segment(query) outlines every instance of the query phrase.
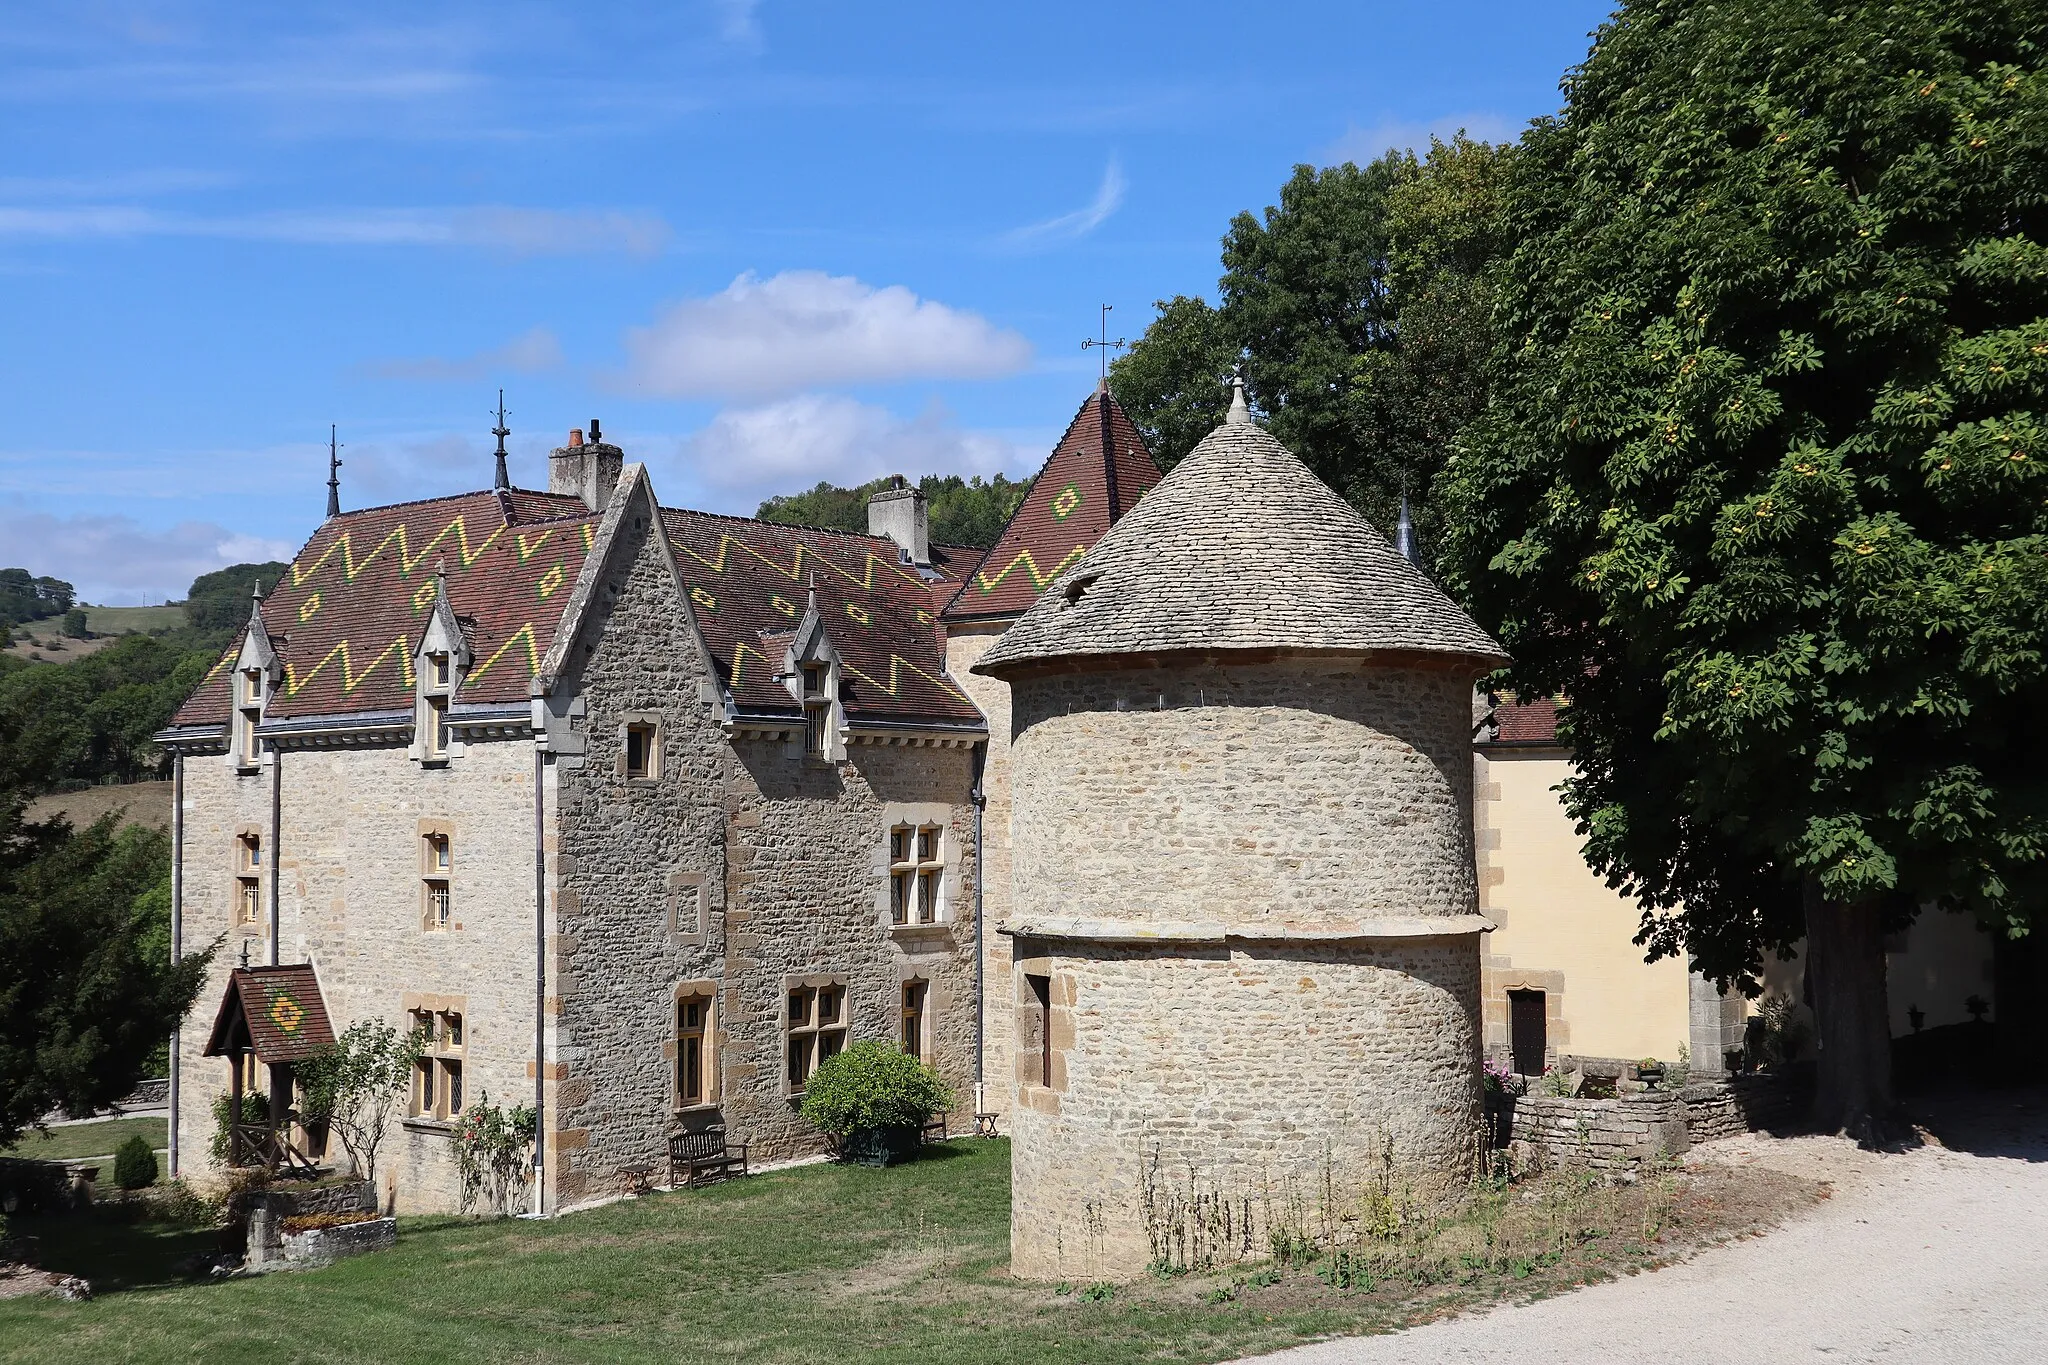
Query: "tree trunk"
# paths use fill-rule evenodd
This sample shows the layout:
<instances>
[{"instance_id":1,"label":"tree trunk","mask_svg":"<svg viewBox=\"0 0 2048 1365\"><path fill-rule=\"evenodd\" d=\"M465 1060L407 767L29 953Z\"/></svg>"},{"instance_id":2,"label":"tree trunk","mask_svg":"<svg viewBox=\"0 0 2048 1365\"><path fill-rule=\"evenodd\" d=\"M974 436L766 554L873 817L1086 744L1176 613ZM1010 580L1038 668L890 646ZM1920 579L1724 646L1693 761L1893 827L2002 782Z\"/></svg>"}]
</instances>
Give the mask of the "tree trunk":
<instances>
[{"instance_id":1,"label":"tree trunk","mask_svg":"<svg viewBox=\"0 0 2048 1365\"><path fill-rule=\"evenodd\" d=\"M1813 1119L1822 1131L1844 1133L1866 1143L1883 1140L1896 1130L1881 902L1875 898L1848 904L1827 900L1816 882L1808 880L1804 895L1810 977L1818 1036L1818 1083Z\"/></svg>"}]
</instances>

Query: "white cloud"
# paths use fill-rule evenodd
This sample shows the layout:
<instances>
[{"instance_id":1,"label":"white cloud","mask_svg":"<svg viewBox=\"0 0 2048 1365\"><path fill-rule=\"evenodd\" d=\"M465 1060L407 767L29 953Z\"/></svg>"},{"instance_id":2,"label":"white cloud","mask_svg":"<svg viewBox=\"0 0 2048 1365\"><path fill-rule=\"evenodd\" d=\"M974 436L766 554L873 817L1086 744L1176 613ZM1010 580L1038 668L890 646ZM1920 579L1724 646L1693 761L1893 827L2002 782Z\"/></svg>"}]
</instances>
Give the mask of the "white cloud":
<instances>
[{"instance_id":1,"label":"white cloud","mask_svg":"<svg viewBox=\"0 0 2048 1365\"><path fill-rule=\"evenodd\" d=\"M1002 435L959 429L949 412L935 403L914 418L904 419L884 408L839 395L805 394L763 406L722 411L703 429L684 440L681 454L698 481L708 490L729 496L728 505L748 507L763 496L800 491L822 480L849 487L890 473L986 475L1027 466L1036 456Z\"/></svg>"},{"instance_id":2,"label":"white cloud","mask_svg":"<svg viewBox=\"0 0 2048 1365\"><path fill-rule=\"evenodd\" d=\"M0 555L8 564L74 583L81 599L95 604L138 605L181 599L194 577L235 563L288 560L296 548L287 542L240 534L211 522L185 521L163 531L150 531L129 517L102 515L65 516L0 509Z\"/></svg>"},{"instance_id":3,"label":"white cloud","mask_svg":"<svg viewBox=\"0 0 2048 1365\"><path fill-rule=\"evenodd\" d=\"M999 239L1005 245L1020 248L1051 245L1080 239L1093 232L1121 206L1128 185L1119 164L1113 157L1108 164L1094 200L1085 207L1057 217L1012 230Z\"/></svg>"},{"instance_id":4,"label":"white cloud","mask_svg":"<svg viewBox=\"0 0 2048 1365\"><path fill-rule=\"evenodd\" d=\"M874 287L854 278L809 271L787 271L764 280L747 272L718 294L673 305L650 326L628 330L625 341L629 364L618 382L627 389L662 396L762 399L818 386L892 381L913 378L986 378L1014 373L1028 366L1033 352L1027 339L974 313L920 298L904 286Z\"/></svg>"},{"instance_id":5,"label":"white cloud","mask_svg":"<svg viewBox=\"0 0 2048 1365\"><path fill-rule=\"evenodd\" d=\"M1426 123L1388 120L1363 128L1354 125L1320 153L1322 164L1337 164L1348 161L1363 166L1384 156L1391 149L1414 150L1419 154L1426 153L1431 138L1448 141L1461 131L1474 140L1492 142L1512 142L1520 135L1520 127L1497 113L1472 112L1440 118Z\"/></svg>"},{"instance_id":6,"label":"white cloud","mask_svg":"<svg viewBox=\"0 0 2048 1365\"><path fill-rule=\"evenodd\" d=\"M503 345L456 359L437 357L402 358L372 362L362 367L366 373L375 378L436 382L471 381L508 370L529 374L559 369L566 363L559 341L551 330L537 326L515 337Z\"/></svg>"},{"instance_id":7,"label":"white cloud","mask_svg":"<svg viewBox=\"0 0 2048 1365\"><path fill-rule=\"evenodd\" d=\"M184 236L321 245L482 247L519 255L621 253L643 257L660 253L669 239L670 229L660 216L613 211L568 212L493 206L452 209L388 209L289 211L229 217L209 217L118 205L69 207L0 207L0 237L67 240L153 236Z\"/></svg>"},{"instance_id":8,"label":"white cloud","mask_svg":"<svg viewBox=\"0 0 2048 1365\"><path fill-rule=\"evenodd\" d=\"M757 16L760 0L713 0L713 8L720 16L720 34L728 42L751 47L760 45L761 34Z\"/></svg>"}]
</instances>

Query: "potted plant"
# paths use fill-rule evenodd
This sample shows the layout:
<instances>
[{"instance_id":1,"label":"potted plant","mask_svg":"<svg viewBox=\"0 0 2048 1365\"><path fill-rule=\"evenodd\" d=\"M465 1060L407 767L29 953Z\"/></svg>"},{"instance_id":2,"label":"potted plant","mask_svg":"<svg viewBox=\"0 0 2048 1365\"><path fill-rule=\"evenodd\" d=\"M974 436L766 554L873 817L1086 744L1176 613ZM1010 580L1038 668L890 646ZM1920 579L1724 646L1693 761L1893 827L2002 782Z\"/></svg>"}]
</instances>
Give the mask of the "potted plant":
<instances>
[{"instance_id":1,"label":"potted plant","mask_svg":"<svg viewBox=\"0 0 2048 1365\"><path fill-rule=\"evenodd\" d=\"M916 1149L922 1127L932 1116L951 1107L952 1094L933 1068L881 1041L861 1041L819 1064L808 1080L800 1109L804 1118L832 1139L840 1160L883 1167L907 1159Z\"/></svg>"},{"instance_id":2,"label":"potted plant","mask_svg":"<svg viewBox=\"0 0 2048 1365\"><path fill-rule=\"evenodd\" d=\"M1637 1062L1635 1068L1637 1079L1643 1083L1647 1089L1655 1090L1666 1074L1666 1069L1663 1063L1654 1057L1646 1057Z\"/></svg>"}]
</instances>

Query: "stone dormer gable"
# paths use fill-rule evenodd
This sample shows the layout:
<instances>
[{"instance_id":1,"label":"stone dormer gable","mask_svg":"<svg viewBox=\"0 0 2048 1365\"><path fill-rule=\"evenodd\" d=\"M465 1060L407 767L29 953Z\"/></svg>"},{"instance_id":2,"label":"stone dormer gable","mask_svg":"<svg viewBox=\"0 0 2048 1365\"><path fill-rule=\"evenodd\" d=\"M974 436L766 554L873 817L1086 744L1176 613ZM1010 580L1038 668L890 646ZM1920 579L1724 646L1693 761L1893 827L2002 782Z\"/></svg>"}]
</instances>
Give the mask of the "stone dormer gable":
<instances>
[{"instance_id":1,"label":"stone dormer gable","mask_svg":"<svg viewBox=\"0 0 2048 1365\"><path fill-rule=\"evenodd\" d=\"M473 663L473 652L462 618L458 618L449 596L445 566L436 570L435 595L422 631L414 666L416 675L424 679L434 674L439 659L447 659L450 678L444 683L431 683L423 685L447 686L452 692ZM469 618L473 629L474 618Z\"/></svg>"},{"instance_id":2,"label":"stone dormer gable","mask_svg":"<svg viewBox=\"0 0 2048 1365\"><path fill-rule=\"evenodd\" d=\"M1140 433L1107 388L1099 389L1084 402L991 551L943 609L947 621L1011 618L1020 615L1057 576L1066 570L1128 513L1162 477Z\"/></svg>"},{"instance_id":3,"label":"stone dormer gable","mask_svg":"<svg viewBox=\"0 0 2048 1365\"><path fill-rule=\"evenodd\" d=\"M239 647L234 656L233 667L237 677L245 681L251 674L260 675L263 680L263 691L260 700L266 700L275 686L283 680L284 671L276 646L280 641L274 640L263 618L263 597L258 583L252 591L251 611ZM243 683L237 683L237 700L244 700Z\"/></svg>"},{"instance_id":4,"label":"stone dormer gable","mask_svg":"<svg viewBox=\"0 0 2048 1365\"><path fill-rule=\"evenodd\" d=\"M1249 420L1240 403L1158 486L1039 598L974 668L995 676L1032 664L1073 664L1083 659L1187 651L1309 650L1348 653L1414 653L1490 669L1506 659L1501 647L1277 440Z\"/></svg>"},{"instance_id":5,"label":"stone dormer gable","mask_svg":"<svg viewBox=\"0 0 2048 1365\"><path fill-rule=\"evenodd\" d=\"M845 707L841 695L843 680L841 658L819 607L816 592L807 593L805 612L795 631L789 634L782 655L782 679L793 700L804 710L808 749L822 759L844 758Z\"/></svg>"}]
</instances>

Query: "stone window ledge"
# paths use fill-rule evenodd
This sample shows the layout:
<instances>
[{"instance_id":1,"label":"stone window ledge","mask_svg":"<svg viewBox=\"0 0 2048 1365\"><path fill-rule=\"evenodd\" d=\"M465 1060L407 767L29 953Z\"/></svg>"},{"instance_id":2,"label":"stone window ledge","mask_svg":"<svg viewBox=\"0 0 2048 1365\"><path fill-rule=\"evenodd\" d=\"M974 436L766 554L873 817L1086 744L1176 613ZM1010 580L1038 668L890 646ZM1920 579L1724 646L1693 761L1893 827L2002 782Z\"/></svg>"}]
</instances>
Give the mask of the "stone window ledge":
<instances>
[{"instance_id":1,"label":"stone window ledge","mask_svg":"<svg viewBox=\"0 0 2048 1365\"><path fill-rule=\"evenodd\" d=\"M952 928L952 920L942 920L928 923L889 924L889 932L892 939L919 938L948 934Z\"/></svg>"},{"instance_id":2,"label":"stone window ledge","mask_svg":"<svg viewBox=\"0 0 2048 1365\"><path fill-rule=\"evenodd\" d=\"M672 1106L672 1114L678 1118L697 1115L718 1113L721 1104L714 1101L705 1103Z\"/></svg>"},{"instance_id":3,"label":"stone window ledge","mask_svg":"<svg viewBox=\"0 0 2048 1365\"><path fill-rule=\"evenodd\" d=\"M444 1135L451 1135L455 1127L452 1122L415 1116L402 1119L401 1126L405 1129L411 1131Z\"/></svg>"}]
</instances>

